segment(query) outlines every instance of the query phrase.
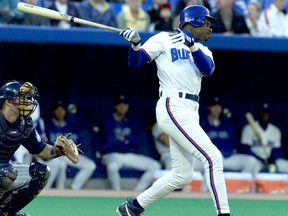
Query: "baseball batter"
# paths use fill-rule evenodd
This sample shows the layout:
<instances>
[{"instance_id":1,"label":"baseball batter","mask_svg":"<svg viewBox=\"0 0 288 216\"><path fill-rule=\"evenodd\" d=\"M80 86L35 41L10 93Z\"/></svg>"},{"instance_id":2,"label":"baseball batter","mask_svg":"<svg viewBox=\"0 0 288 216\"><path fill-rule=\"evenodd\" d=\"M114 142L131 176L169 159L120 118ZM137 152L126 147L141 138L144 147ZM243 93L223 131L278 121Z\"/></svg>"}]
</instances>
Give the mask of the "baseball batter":
<instances>
[{"instance_id":1,"label":"baseball batter","mask_svg":"<svg viewBox=\"0 0 288 216\"><path fill-rule=\"evenodd\" d=\"M207 180L207 184L215 204L215 208L218 215L226 216L230 214L225 183L223 175L223 165L221 153L215 146L203 130L199 125L199 115L198 111L199 105L199 95L202 77L211 75L214 70L214 63L211 51L199 42L206 42L210 38L212 30L211 23L217 20L210 16L207 8L198 5L186 7L181 13L180 18L179 28L171 33L165 32L161 32L153 36L144 43L143 46L140 45L141 39L137 31L130 28L124 30L119 34L132 43L132 46L129 51L129 66L131 70L135 70L147 62L155 61L158 69L157 73L160 85L159 92L160 98L157 103L156 111L157 121L160 127L165 133L169 135L170 148L170 152L172 160L172 171L159 179L148 189L141 194L135 199L129 199L117 208L116 211L120 216L138 216L151 204L184 185L190 183L193 178L193 170L196 157L203 163Z\"/></svg>"}]
</instances>

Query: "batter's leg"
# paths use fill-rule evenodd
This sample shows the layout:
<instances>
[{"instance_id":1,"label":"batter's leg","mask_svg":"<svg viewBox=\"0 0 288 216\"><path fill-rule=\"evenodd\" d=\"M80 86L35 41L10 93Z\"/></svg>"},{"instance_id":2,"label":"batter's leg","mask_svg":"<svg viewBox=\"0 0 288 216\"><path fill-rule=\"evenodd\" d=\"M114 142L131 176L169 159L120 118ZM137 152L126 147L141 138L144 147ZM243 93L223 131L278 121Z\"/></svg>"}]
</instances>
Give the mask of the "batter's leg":
<instances>
[{"instance_id":1,"label":"batter's leg","mask_svg":"<svg viewBox=\"0 0 288 216\"><path fill-rule=\"evenodd\" d=\"M201 161L204 167L208 188L212 196L215 206L216 212L220 215L225 214L229 215L230 211L228 203L227 192L223 172L223 162L221 153L211 141L199 124L199 115L197 110L197 106L192 103L185 101L186 106L178 106L179 101L173 98L167 98L165 101L166 106L165 107L170 119L164 117L162 121L158 121L161 128L166 133L184 149L189 153ZM156 116L161 118L163 112ZM162 108L158 111L163 111Z\"/></svg>"},{"instance_id":2,"label":"batter's leg","mask_svg":"<svg viewBox=\"0 0 288 216\"><path fill-rule=\"evenodd\" d=\"M193 171L195 159L189 154L180 146L176 144L174 140L170 139L170 146L171 150L170 151L172 155L172 170L168 173L162 177L157 180L151 187L137 197L137 200L142 207L145 208L159 199L167 195L177 189L191 182L193 177Z\"/></svg>"}]
</instances>

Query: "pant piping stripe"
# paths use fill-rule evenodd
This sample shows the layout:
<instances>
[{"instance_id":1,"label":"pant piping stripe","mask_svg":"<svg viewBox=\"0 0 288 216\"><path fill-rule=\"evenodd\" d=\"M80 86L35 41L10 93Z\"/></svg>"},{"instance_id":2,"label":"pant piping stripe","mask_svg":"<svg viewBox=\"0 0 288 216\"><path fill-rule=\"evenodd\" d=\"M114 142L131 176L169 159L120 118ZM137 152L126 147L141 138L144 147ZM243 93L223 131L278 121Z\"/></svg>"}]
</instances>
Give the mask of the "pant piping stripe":
<instances>
[{"instance_id":1,"label":"pant piping stripe","mask_svg":"<svg viewBox=\"0 0 288 216\"><path fill-rule=\"evenodd\" d=\"M214 183L213 168L213 164L210 157L185 131L179 124L172 113L171 109L170 108L170 98L167 98L166 101L166 107L168 114L173 122L183 135L190 141L193 146L199 150L202 155L206 158L209 163L210 182L214 197L215 197L216 204L218 212L218 213L222 213L221 212L220 204L217 191Z\"/></svg>"}]
</instances>

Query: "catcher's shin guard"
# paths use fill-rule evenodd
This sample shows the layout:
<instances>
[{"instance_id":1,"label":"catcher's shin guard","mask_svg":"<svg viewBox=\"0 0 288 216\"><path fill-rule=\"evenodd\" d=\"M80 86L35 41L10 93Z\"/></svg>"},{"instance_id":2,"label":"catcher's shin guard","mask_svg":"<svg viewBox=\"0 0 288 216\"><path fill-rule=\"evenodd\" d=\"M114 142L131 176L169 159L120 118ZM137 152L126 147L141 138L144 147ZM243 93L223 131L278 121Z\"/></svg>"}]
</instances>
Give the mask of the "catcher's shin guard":
<instances>
[{"instance_id":1,"label":"catcher's shin guard","mask_svg":"<svg viewBox=\"0 0 288 216\"><path fill-rule=\"evenodd\" d=\"M29 172L31 179L22 184L12 188L11 190L5 192L5 193L1 199L0 208L0 215L5 215L5 213L9 213L13 215L24 207L34 199L42 190L46 185L49 178L51 174L50 168L46 165L37 162L30 164ZM5 201L6 199L6 202L2 202L2 200Z\"/></svg>"},{"instance_id":2,"label":"catcher's shin guard","mask_svg":"<svg viewBox=\"0 0 288 216\"><path fill-rule=\"evenodd\" d=\"M7 190L11 187L12 183L14 182L17 177L18 173L17 171L11 164L7 163L8 164L1 164L0 167L0 198L1 200L1 195Z\"/></svg>"}]
</instances>

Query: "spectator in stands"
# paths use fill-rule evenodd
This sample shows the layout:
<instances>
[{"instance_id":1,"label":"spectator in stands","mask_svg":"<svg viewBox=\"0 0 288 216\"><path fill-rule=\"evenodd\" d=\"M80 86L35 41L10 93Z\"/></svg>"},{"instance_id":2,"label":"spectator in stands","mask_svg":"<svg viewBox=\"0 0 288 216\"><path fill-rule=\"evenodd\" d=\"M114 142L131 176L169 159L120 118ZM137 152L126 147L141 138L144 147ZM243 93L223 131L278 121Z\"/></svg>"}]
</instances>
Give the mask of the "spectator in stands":
<instances>
[{"instance_id":1,"label":"spectator in stands","mask_svg":"<svg viewBox=\"0 0 288 216\"><path fill-rule=\"evenodd\" d=\"M269 36L268 28L260 22L259 23L259 19L261 11L261 7L259 3L257 1L253 0L248 3L248 13L246 19L246 23L251 35L254 36Z\"/></svg>"},{"instance_id":2,"label":"spectator in stands","mask_svg":"<svg viewBox=\"0 0 288 216\"><path fill-rule=\"evenodd\" d=\"M124 5L123 5L122 9L118 15L117 18L117 24L119 28L123 29L129 27L133 28L136 30L141 31L145 31L149 29L150 23L150 18L148 13L142 9L142 0L126 0L126 4Z\"/></svg>"},{"instance_id":3,"label":"spectator in stands","mask_svg":"<svg viewBox=\"0 0 288 216\"><path fill-rule=\"evenodd\" d=\"M288 15L285 9L285 8L287 1L285 0L273 0L272 4L261 13L260 18L260 23L267 27L269 31L269 35L273 37L288 37Z\"/></svg>"},{"instance_id":4,"label":"spectator in stands","mask_svg":"<svg viewBox=\"0 0 288 216\"><path fill-rule=\"evenodd\" d=\"M211 15L217 18L217 24L211 26L214 33L221 33L229 35L236 34L250 34L250 32L247 26L244 15L235 10L234 5L234 1L236 0L217 0L217 6L218 10Z\"/></svg>"},{"instance_id":5,"label":"spectator in stands","mask_svg":"<svg viewBox=\"0 0 288 216\"><path fill-rule=\"evenodd\" d=\"M210 7L209 8L209 4L206 0L202 1L204 0L179 0L176 7L176 16L174 17L173 24L172 23L173 28L179 28L180 14L177 13L179 13L186 7L192 5L202 5L209 9ZM177 11L180 10L179 12ZM207 6L208 4L208 8Z\"/></svg>"},{"instance_id":6,"label":"spectator in stands","mask_svg":"<svg viewBox=\"0 0 288 216\"><path fill-rule=\"evenodd\" d=\"M21 23L22 25L26 25L41 26L50 26L50 20L47 18L31 14L27 13L24 13L24 15L23 19ZM38 0L25 0L25 1L27 4L36 5L40 1Z\"/></svg>"},{"instance_id":7,"label":"spectator in stands","mask_svg":"<svg viewBox=\"0 0 288 216\"><path fill-rule=\"evenodd\" d=\"M17 5L19 1L17 0L0 0L0 25L14 24L18 24L21 23L22 20L24 15L23 13L17 10Z\"/></svg>"},{"instance_id":8,"label":"spectator in stands","mask_svg":"<svg viewBox=\"0 0 288 216\"><path fill-rule=\"evenodd\" d=\"M170 170L172 167L172 160L170 154L169 136L161 130L157 123L156 121L152 128L152 133L154 140L155 145L157 150L160 155L161 156L160 161L165 169Z\"/></svg>"},{"instance_id":9,"label":"spectator in stands","mask_svg":"<svg viewBox=\"0 0 288 216\"><path fill-rule=\"evenodd\" d=\"M206 7L209 11L212 11L211 8L210 4L208 0L178 0L176 6L176 10L175 8L174 14L175 16L179 15L182 10L186 7L190 5L202 5Z\"/></svg>"},{"instance_id":10,"label":"spectator in stands","mask_svg":"<svg viewBox=\"0 0 288 216\"><path fill-rule=\"evenodd\" d=\"M68 160L65 160L61 157L55 159L60 167L58 171L58 175L53 180L56 180L57 183L55 187L61 189L65 188L66 178L67 166L73 167L79 170L74 178L70 187L72 189L81 189L84 185L90 178L94 172L96 168L96 164L90 159L84 155L80 154L80 161L76 164L74 164ZM53 110L53 116L51 120L47 125L46 129L46 133L49 140L53 144L57 136L61 135L65 135L69 133L73 133L70 138L76 143L81 143L81 139L79 133L80 129L75 125L68 121L66 121L66 106L62 101L58 101L53 107L52 112ZM50 165L51 161L44 161L51 169L51 174L53 173L53 169ZM53 182L51 179L48 186L44 187L47 189L52 186ZM50 177L52 180L52 176Z\"/></svg>"},{"instance_id":11,"label":"spectator in stands","mask_svg":"<svg viewBox=\"0 0 288 216\"><path fill-rule=\"evenodd\" d=\"M258 164L261 169L266 171L269 169L270 165L275 166L275 161L279 158L280 154L281 141L282 135L280 129L276 126L270 122L271 110L268 103L263 103L258 110L258 121L256 121L257 134L248 123L242 130L241 139L242 151L253 156L257 159Z\"/></svg>"},{"instance_id":12,"label":"spectator in stands","mask_svg":"<svg viewBox=\"0 0 288 216\"><path fill-rule=\"evenodd\" d=\"M159 10L159 18L155 23L154 31L173 31L173 19L172 14L171 7L170 3L163 3L165 4L161 4Z\"/></svg>"},{"instance_id":13,"label":"spectator in stands","mask_svg":"<svg viewBox=\"0 0 288 216\"><path fill-rule=\"evenodd\" d=\"M200 124L203 129L207 134L211 140L214 145L219 149L222 154L223 158L223 163L224 171L237 171L249 173L254 177L256 173L260 171L260 166L258 166L257 160L253 156L246 154L242 154L238 153L239 143L236 137L234 128L229 119L224 115L223 108L222 104L219 97L215 97L208 103L208 109L209 113L207 117L202 119Z\"/></svg>"},{"instance_id":14,"label":"spectator in stands","mask_svg":"<svg viewBox=\"0 0 288 216\"><path fill-rule=\"evenodd\" d=\"M114 27L117 27L116 16L114 9L111 7L109 3L104 0L85 0L79 4L79 12L80 18L98 23Z\"/></svg>"},{"instance_id":15,"label":"spectator in stands","mask_svg":"<svg viewBox=\"0 0 288 216\"><path fill-rule=\"evenodd\" d=\"M113 190L121 190L121 186L120 181L121 177L118 171L123 168L129 168L142 171L144 172L141 177L134 190L144 190L152 184L154 173L160 169L160 164L155 160L149 157L139 154L138 151L139 146L143 143L142 136L143 138L143 129L139 126L139 122L127 116L130 106L126 97L122 95L116 99L114 103L114 113L106 119L103 126L104 132L105 142L102 148L102 163L106 165L108 178Z\"/></svg>"},{"instance_id":16,"label":"spectator in stands","mask_svg":"<svg viewBox=\"0 0 288 216\"><path fill-rule=\"evenodd\" d=\"M146 11L149 15L150 19L150 23L152 24L156 22L160 18L160 14L159 10L160 6L161 5L167 2L167 0L153 0L153 5L149 7L148 8Z\"/></svg>"},{"instance_id":17,"label":"spectator in stands","mask_svg":"<svg viewBox=\"0 0 288 216\"><path fill-rule=\"evenodd\" d=\"M78 9L74 3L70 2L70 0L54 0L52 4L48 8L57 11L58 11L61 13L70 15L75 17L79 17L79 14ZM80 25L76 23L71 23L69 22L52 19L50 21L52 26L58 26L56 27L67 29L67 28L76 27Z\"/></svg>"}]
</instances>

